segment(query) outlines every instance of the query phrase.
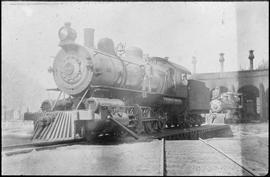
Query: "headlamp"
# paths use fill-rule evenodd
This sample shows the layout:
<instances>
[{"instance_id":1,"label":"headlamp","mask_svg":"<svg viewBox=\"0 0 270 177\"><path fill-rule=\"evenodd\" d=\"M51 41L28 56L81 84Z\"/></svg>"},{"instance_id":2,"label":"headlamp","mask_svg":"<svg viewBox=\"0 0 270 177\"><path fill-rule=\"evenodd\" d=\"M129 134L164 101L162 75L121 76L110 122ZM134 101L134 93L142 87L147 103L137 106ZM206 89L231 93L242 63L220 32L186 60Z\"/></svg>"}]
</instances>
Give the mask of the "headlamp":
<instances>
[{"instance_id":1,"label":"headlamp","mask_svg":"<svg viewBox=\"0 0 270 177\"><path fill-rule=\"evenodd\" d=\"M59 29L58 34L59 38L61 42L74 42L75 38L76 40L77 35L75 30L71 28L71 23L67 22L66 24L65 22L65 25Z\"/></svg>"},{"instance_id":2,"label":"headlamp","mask_svg":"<svg viewBox=\"0 0 270 177\"><path fill-rule=\"evenodd\" d=\"M68 36L68 30L64 27L62 27L59 31L58 36L59 34L59 38L61 41L65 40Z\"/></svg>"}]
</instances>

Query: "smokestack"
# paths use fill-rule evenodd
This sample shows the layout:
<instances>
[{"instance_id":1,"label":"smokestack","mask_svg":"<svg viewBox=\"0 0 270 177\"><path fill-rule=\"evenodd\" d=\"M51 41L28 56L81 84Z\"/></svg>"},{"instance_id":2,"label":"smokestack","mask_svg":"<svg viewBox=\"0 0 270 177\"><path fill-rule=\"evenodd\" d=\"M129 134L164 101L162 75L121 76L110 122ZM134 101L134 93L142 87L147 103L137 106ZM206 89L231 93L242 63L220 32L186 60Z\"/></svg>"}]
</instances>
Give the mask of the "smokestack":
<instances>
[{"instance_id":1,"label":"smokestack","mask_svg":"<svg viewBox=\"0 0 270 177\"><path fill-rule=\"evenodd\" d=\"M94 48L94 29L92 28L85 28L84 31L84 45L89 48Z\"/></svg>"},{"instance_id":2,"label":"smokestack","mask_svg":"<svg viewBox=\"0 0 270 177\"><path fill-rule=\"evenodd\" d=\"M224 53L220 53L220 57L219 60L221 68L221 72L224 72L224 61L225 61L224 57Z\"/></svg>"},{"instance_id":3,"label":"smokestack","mask_svg":"<svg viewBox=\"0 0 270 177\"><path fill-rule=\"evenodd\" d=\"M254 51L255 50L250 50L249 53L249 57L248 57L250 61L250 70L253 70L253 59L255 58L253 53Z\"/></svg>"},{"instance_id":4,"label":"smokestack","mask_svg":"<svg viewBox=\"0 0 270 177\"><path fill-rule=\"evenodd\" d=\"M196 72L196 68L197 60L195 56L192 57L193 71L194 75Z\"/></svg>"}]
</instances>

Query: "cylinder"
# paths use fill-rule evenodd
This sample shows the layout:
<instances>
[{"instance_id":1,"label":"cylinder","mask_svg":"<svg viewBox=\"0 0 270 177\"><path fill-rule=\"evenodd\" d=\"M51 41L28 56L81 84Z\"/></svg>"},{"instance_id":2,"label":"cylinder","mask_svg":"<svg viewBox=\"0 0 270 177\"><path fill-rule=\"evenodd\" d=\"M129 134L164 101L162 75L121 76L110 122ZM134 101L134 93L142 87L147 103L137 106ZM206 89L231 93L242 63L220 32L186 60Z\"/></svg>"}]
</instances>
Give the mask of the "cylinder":
<instances>
[{"instance_id":1,"label":"cylinder","mask_svg":"<svg viewBox=\"0 0 270 177\"><path fill-rule=\"evenodd\" d=\"M94 48L94 29L90 28L85 28L84 31L84 45L89 48Z\"/></svg>"},{"instance_id":2,"label":"cylinder","mask_svg":"<svg viewBox=\"0 0 270 177\"><path fill-rule=\"evenodd\" d=\"M87 103L89 110L90 108L93 112L97 111L98 107L101 106L124 106L124 102L122 100L118 99L114 99L102 98L98 98L92 97L88 99L87 98L86 105Z\"/></svg>"}]
</instances>

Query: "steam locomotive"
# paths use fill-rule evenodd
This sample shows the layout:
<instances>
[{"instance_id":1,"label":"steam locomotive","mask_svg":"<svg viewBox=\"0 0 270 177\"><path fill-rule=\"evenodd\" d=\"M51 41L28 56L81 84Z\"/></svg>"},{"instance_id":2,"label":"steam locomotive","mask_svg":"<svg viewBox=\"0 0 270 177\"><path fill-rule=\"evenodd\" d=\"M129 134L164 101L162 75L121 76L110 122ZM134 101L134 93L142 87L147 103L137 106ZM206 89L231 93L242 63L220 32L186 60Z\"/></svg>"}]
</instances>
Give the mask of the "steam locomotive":
<instances>
[{"instance_id":1,"label":"steam locomotive","mask_svg":"<svg viewBox=\"0 0 270 177\"><path fill-rule=\"evenodd\" d=\"M114 43L110 38L102 38L97 44L97 48L94 47L94 30L90 28L84 29L84 46L74 42L78 34L71 27L71 23L66 23L63 27L59 29L58 33L60 40L59 46L62 47L54 59L53 67L48 70L53 74L55 82L58 88L53 90L60 91L57 101L46 100L42 102L41 107L42 112L34 113L34 131L33 140L40 141L50 141L81 138L90 138L94 136L108 135L119 136L127 133L136 138L141 134L146 134L160 131L165 128L177 127L182 128L194 126L200 126L204 120L201 114L209 112L210 93L208 88L200 81L189 79L191 73L185 68L168 60L168 58L154 57L145 56L139 47L129 47L125 49L125 46L121 45L121 50L116 50ZM69 96L67 97L61 98L62 94Z\"/></svg>"},{"instance_id":2,"label":"steam locomotive","mask_svg":"<svg viewBox=\"0 0 270 177\"><path fill-rule=\"evenodd\" d=\"M217 115L222 115L220 116L224 117L224 122L228 123L231 122L240 122L241 119L242 121L243 113L243 96L241 93L229 92L221 92L220 88L218 87L213 90L212 97L210 103L210 115L212 116L212 120L213 122L216 116L217 118Z\"/></svg>"}]
</instances>

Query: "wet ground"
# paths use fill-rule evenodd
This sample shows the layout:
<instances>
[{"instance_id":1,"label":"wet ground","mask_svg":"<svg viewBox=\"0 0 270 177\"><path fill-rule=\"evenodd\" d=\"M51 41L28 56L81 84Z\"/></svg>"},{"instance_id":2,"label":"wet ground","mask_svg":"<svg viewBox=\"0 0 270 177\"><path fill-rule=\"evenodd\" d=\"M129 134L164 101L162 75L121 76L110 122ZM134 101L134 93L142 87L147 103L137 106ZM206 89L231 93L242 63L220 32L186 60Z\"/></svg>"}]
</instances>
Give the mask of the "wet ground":
<instances>
[{"instance_id":1,"label":"wet ground","mask_svg":"<svg viewBox=\"0 0 270 177\"><path fill-rule=\"evenodd\" d=\"M20 175L47 174L67 174L74 175L78 174L95 175L160 175L160 156L161 152L160 147L160 141L155 140L151 142L144 142L134 143L134 141L103 145L76 145L58 148L53 150L35 151L27 154L23 154L12 156L6 156L2 154L2 174L16 174ZM269 158L268 123L257 123L253 124L243 124L231 125L234 136L230 138L215 138L207 139L206 141L218 148L254 171L262 175L267 174L269 166L268 162ZM193 147L187 147L187 143L180 141L170 141L177 144L172 146L181 154L181 147L191 151L194 150L192 154L186 155L187 164L181 164L177 160L173 164L173 168L183 169L185 171L172 170L167 174L176 175L222 175L221 171L226 171L226 168L213 167L213 162L210 162L206 150L202 150L207 146ZM18 123L2 124L2 146L14 144L19 144L31 142L30 140L33 126L30 122ZM229 165L230 168L236 171L230 175L244 175L243 173ZM192 168L187 167L191 165Z\"/></svg>"},{"instance_id":2,"label":"wet ground","mask_svg":"<svg viewBox=\"0 0 270 177\"><path fill-rule=\"evenodd\" d=\"M213 138L207 140L210 144L220 149L227 154L233 157L234 159L261 175L265 175L268 174L269 168L269 123L257 123L249 124L241 124L231 125L232 130L235 135L231 138Z\"/></svg>"},{"instance_id":3,"label":"wet ground","mask_svg":"<svg viewBox=\"0 0 270 177\"><path fill-rule=\"evenodd\" d=\"M160 146L158 141L148 143L143 143L143 142L132 144L108 145L77 145L58 148L54 150L46 150L38 152L34 152L7 157L3 159L2 174L8 174L25 175L29 174L34 175L103 175L160 175L159 166L160 148L154 148Z\"/></svg>"},{"instance_id":4,"label":"wet ground","mask_svg":"<svg viewBox=\"0 0 270 177\"><path fill-rule=\"evenodd\" d=\"M34 129L33 122L31 121L15 121L11 122L2 122L2 146L5 146L17 144L31 143L31 139L33 132L33 127Z\"/></svg>"},{"instance_id":5,"label":"wet ground","mask_svg":"<svg viewBox=\"0 0 270 177\"><path fill-rule=\"evenodd\" d=\"M226 158L221 154L202 142L198 140L184 140L180 141L174 140L172 141L166 141L166 157L167 161L166 165L167 175L170 176L179 176L177 175L186 176L252 176L242 168L227 158Z\"/></svg>"}]
</instances>

